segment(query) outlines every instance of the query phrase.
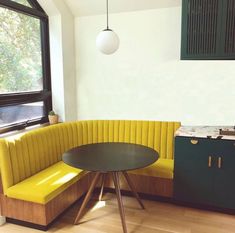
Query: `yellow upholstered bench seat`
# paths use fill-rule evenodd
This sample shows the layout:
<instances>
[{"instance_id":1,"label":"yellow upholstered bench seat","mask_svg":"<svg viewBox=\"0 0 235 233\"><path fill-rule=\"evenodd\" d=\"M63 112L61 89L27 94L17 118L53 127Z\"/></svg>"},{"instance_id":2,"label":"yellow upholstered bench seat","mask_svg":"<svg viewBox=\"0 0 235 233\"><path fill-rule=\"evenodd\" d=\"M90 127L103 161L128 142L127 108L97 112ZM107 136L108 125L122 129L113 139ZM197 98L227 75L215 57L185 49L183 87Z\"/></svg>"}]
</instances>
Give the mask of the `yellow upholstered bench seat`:
<instances>
[{"instance_id":1,"label":"yellow upholstered bench seat","mask_svg":"<svg viewBox=\"0 0 235 233\"><path fill-rule=\"evenodd\" d=\"M162 178L173 179L173 178L174 160L170 159L163 159L159 158L155 163L147 167L141 169L130 171L130 173L134 173L135 174L149 176L158 177Z\"/></svg>"},{"instance_id":2,"label":"yellow upholstered bench seat","mask_svg":"<svg viewBox=\"0 0 235 233\"><path fill-rule=\"evenodd\" d=\"M0 173L1 177L0 188L2 191L0 207L1 207L1 215L14 219L41 225L46 226L54 220L64 209L68 207L84 194L88 189L91 177L84 171L68 166L62 162L62 155L71 148L87 144L109 142L132 143L149 147L157 151L159 155L159 160L154 164L146 168L132 171L132 173L141 175L132 177L140 180L137 191L149 194L170 197L172 196L174 152L174 133L180 126L180 122L148 121L124 120L86 120L84 121L66 122L24 132L4 138L0 138ZM68 193L70 198L59 198L62 197L67 197ZM32 214L37 211L35 216ZM108 181L106 186L109 187Z\"/></svg>"},{"instance_id":3,"label":"yellow upholstered bench seat","mask_svg":"<svg viewBox=\"0 0 235 233\"><path fill-rule=\"evenodd\" d=\"M44 204L51 200L56 196L68 188L72 184L79 180L86 172L82 170L71 167L65 164L64 162L60 161L53 165L30 177L14 185L7 189L6 194L8 197L37 203Z\"/></svg>"}]
</instances>

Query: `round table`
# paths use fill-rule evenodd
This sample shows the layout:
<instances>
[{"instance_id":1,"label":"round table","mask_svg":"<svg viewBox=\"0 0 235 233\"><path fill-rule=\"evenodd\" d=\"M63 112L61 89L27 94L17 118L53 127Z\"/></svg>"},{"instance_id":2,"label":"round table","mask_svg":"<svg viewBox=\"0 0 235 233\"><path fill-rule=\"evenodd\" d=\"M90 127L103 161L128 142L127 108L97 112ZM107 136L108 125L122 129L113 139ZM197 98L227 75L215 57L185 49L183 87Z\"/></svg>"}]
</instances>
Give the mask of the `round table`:
<instances>
[{"instance_id":1,"label":"round table","mask_svg":"<svg viewBox=\"0 0 235 233\"><path fill-rule=\"evenodd\" d=\"M94 178L87 193L80 209L79 210L74 223L77 225L82 215L82 213L100 177L102 177L102 182L100 195L99 199L101 200L104 186L105 176L109 173L112 175L117 197L120 214L124 233L127 233L127 229L125 219L124 210L121 197L119 177L119 173L122 173L126 179L129 186L133 193L137 199L141 207L144 209L144 206L131 180L128 175L127 171L142 168L150 165L156 161L159 156L157 152L151 148L142 145L127 143L120 143L111 142L107 143L99 143L83 145L78 147L73 148L63 154L62 159L65 163L71 166L95 173Z\"/></svg>"}]
</instances>

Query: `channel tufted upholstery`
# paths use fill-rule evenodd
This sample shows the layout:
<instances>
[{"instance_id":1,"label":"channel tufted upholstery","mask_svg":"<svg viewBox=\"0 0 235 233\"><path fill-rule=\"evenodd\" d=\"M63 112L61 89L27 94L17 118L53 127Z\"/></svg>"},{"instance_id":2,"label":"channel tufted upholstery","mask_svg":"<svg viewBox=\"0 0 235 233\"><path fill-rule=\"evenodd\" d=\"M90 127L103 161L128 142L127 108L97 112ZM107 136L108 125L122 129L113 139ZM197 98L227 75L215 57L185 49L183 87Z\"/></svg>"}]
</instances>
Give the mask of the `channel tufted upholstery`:
<instances>
[{"instance_id":1,"label":"channel tufted upholstery","mask_svg":"<svg viewBox=\"0 0 235 233\"><path fill-rule=\"evenodd\" d=\"M179 122L136 121L119 120L100 120L96 121L82 121L63 123L30 131L22 134L0 140L0 165L4 194L14 198L41 203L47 202L64 190L67 185L72 179L77 180L74 176L66 180L56 187L56 191L48 188L48 184L42 189L45 189L40 196L37 191L32 191L36 184L36 182L40 182L40 177L45 180L45 171L51 173L50 169L54 169L61 160L62 154L70 148L86 144L104 142L123 142L141 144L152 148L159 152L160 158L158 162L147 168L132 172L139 174L172 178L173 176L173 156L174 158L173 147L174 133L180 126ZM26 193L22 193L22 189L25 190L27 185L31 189L28 200ZM81 177L81 170L75 172L78 177ZM75 171L68 168L67 173ZM59 175L58 180L64 180ZM67 175L61 172L62 176ZM51 181L56 182L56 180Z\"/></svg>"}]
</instances>

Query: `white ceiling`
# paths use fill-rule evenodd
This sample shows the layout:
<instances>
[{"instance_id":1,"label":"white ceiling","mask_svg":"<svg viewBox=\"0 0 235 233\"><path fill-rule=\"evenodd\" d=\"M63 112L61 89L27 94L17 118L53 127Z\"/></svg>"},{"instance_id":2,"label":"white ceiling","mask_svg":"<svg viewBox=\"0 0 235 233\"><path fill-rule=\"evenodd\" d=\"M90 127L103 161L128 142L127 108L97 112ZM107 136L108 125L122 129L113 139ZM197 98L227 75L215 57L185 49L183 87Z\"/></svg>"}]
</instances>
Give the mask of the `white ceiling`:
<instances>
[{"instance_id":1,"label":"white ceiling","mask_svg":"<svg viewBox=\"0 0 235 233\"><path fill-rule=\"evenodd\" d=\"M162 8L181 6L181 0L109 0L109 11L112 13L126 12L151 9ZM69 7L72 13L76 16L84 16L91 15L104 14L106 11L106 0L65 0L66 3Z\"/></svg>"}]
</instances>

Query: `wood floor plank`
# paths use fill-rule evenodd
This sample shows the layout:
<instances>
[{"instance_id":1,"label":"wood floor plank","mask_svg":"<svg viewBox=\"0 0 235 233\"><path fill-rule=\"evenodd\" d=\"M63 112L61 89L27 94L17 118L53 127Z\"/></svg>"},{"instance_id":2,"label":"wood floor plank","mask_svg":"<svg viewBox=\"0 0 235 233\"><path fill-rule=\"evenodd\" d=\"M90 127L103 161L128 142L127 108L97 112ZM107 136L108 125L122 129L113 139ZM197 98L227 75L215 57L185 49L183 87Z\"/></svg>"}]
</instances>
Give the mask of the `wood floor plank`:
<instances>
[{"instance_id":1,"label":"wood floor plank","mask_svg":"<svg viewBox=\"0 0 235 233\"><path fill-rule=\"evenodd\" d=\"M178 206L173 204L144 200L142 200L147 210L142 210L136 202L135 198L127 197L123 197L128 233L235 233L235 216L211 211L205 211L186 207ZM122 227L115 195L107 193L105 194L102 202L97 202L94 198L89 204L87 208L87 212L81 220L81 224L77 225L72 225L77 212L82 202L82 200L77 203L60 217L52 227L46 232L51 233L118 233L122 233ZM38 233L40 231L12 224L7 223L0 227L0 233Z\"/></svg>"}]
</instances>

